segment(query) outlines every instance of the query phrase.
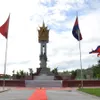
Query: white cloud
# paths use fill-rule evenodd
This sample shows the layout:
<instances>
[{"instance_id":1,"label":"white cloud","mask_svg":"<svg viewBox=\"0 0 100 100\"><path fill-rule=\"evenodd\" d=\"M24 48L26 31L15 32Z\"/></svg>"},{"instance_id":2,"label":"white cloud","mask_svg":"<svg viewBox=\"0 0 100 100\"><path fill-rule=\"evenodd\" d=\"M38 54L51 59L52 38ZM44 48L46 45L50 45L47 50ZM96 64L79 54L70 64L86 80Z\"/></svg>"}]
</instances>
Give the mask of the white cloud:
<instances>
[{"instance_id":1,"label":"white cloud","mask_svg":"<svg viewBox=\"0 0 100 100\"><path fill-rule=\"evenodd\" d=\"M38 33L37 31L38 27L42 25L43 19L50 30L49 35L50 33L49 43L47 44L48 64L49 68L59 67L59 70L69 70L77 68L80 68L79 55L79 46L78 42L72 35L72 28L74 24L75 18L75 10L72 9L77 5L78 6L74 9L78 9L79 13L79 22L80 28L83 38L81 42L83 68L86 68L91 65L96 63L98 59L95 55L89 55L89 51L91 51L91 49L95 49L97 45L99 45L100 41L99 37L100 37L99 33L100 33L99 29L100 23L100 9L97 7L94 12L94 8L91 9L87 7L87 3L82 2L85 0L80 1L72 0L54 0L54 2L52 5L52 0L4 0L0 0L1 1L0 12L0 26L6 20L9 13L10 11L11 15L9 29L8 47L7 66L7 73L11 74L13 69L17 70L22 69L28 72L28 68L33 68L34 71L36 71L36 68L39 67L39 63L40 45L38 42ZM6 39L4 37L0 35L0 73L3 73L3 68L5 56ZM43 4L46 3L50 6L49 7ZM88 7L91 3L92 2L88 2ZM96 5L97 1L95 4ZM3 7L6 6L5 8Z\"/></svg>"}]
</instances>

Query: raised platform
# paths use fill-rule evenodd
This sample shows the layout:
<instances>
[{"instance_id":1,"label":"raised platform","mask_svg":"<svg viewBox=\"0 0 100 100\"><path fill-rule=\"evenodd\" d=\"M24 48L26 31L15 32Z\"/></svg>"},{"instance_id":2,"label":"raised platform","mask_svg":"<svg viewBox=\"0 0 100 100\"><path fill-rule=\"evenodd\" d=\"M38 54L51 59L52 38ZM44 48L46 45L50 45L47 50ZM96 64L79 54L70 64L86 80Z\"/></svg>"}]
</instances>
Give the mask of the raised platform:
<instances>
[{"instance_id":1,"label":"raised platform","mask_svg":"<svg viewBox=\"0 0 100 100\"><path fill-rule=\"evenodd\" d=\"M28 87L62 87L62 81L58 80L25 80L25 86Z\"/></svg>"}]
</instances>

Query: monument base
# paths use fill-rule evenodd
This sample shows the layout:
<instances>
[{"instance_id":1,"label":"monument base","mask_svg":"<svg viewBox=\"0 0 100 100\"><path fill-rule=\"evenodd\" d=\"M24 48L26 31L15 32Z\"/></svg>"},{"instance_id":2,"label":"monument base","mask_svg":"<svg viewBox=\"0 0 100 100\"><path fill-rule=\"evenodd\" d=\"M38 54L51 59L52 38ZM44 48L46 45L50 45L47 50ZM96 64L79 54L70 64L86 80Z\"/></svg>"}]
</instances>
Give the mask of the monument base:
<instances>
[{"instance_id":1,"label":"monument base","mask_svg":"<svg viewBox=\"0 0 100 100\"><path fill-rule=\"evenodd\" d=\"M36 71L37 74L35 75L39 75L46 74L48 76L54 76L54 75L50 70L50 68L44 67L42 68L37 68L37 73Z\"/></svg>"},{"instance_id":2,"label":"monument base","mask_svg":"<svg viewBox=\"0 0 100 100\"><path fill-rule=\"evenodd\" d=\"M39 75L45 74L46 75L54 75L52 74L54 73L50 72L50 68L44 67L42 68L41 69Z\"/></svg>"},{"instance_id":3,"label":"monument base","mask_svg":"<svg viewBox=\"0 0 100 100\"><path fill-rule=\"evenodd\" d=\"M54 80L54 76L49 75L51 76L49 76L45 74L40 74L42 75L34 76L34 80Z\"/></svg>"},{"instance_id":4,"label":"monument base","mask_svg":"<svg viewBox=\"0 0 100 100\"><path fill-rule=\"evenodd\" d=\"M54 80L54 75L50 70L50 68L44 67L42 68L37 68L37 71L35 75L34 76L34 80Z\"/></svg>"}]
</instances>

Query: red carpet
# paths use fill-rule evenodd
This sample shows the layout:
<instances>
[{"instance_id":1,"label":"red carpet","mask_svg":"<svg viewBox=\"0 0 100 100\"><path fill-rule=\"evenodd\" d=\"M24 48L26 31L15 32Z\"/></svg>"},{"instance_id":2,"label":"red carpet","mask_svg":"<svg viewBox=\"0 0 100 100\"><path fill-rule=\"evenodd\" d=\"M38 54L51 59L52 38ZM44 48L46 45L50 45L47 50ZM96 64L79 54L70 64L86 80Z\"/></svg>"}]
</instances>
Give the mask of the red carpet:
<instances>
[{"instance_id":1,"label":"red carpet","mask_svg":"<svg viewBox=\"0 0 100 100\"><path fill-rule=\"evenodd\" d=\"M44 89L36 89L34 93L30 96L28 100L47 100L46 90Z\"/></svg>"}]
</instances>

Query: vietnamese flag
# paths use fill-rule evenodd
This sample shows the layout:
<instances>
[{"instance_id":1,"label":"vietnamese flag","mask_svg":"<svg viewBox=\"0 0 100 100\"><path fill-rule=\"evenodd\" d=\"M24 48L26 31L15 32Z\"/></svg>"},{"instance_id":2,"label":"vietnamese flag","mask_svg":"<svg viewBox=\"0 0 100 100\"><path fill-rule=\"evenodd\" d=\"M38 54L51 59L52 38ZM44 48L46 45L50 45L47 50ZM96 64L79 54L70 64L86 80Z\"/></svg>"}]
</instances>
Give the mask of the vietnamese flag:
<instances>
[{"instance_id":1,"label":"vietnamese flag","mask_svg":"<svg viewBox=\"0 0 100 100\"><path fill-rule=\"evenodd\" d=\"M6 21L0 28L0 32L6 39L8 36L8 31L9 23L10 15L9 15Z\"/></svg>"}]
</instances>

